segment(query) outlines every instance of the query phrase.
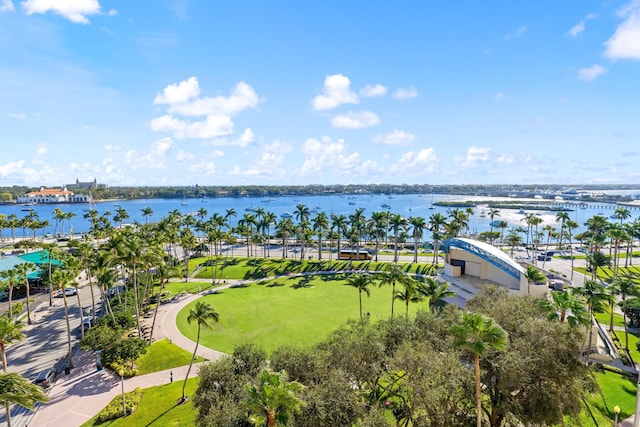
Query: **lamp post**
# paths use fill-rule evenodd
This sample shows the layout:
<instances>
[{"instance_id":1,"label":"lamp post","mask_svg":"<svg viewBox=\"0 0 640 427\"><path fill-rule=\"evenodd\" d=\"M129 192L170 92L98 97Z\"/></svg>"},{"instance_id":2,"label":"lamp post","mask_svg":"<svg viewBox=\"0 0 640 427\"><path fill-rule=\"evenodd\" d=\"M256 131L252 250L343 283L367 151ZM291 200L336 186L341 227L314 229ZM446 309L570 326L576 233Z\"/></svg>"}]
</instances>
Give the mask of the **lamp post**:
<instances>
[{"instance_id":1,"label":"lamp post","mask_svg":"<svg viewBox=\"0 0 640 427\"><path fill-rule=\"evenodd\" d=\"M121 389L123 405L123 416L126 416L126 405L124 388L123 373L124 373L122 369L118 371L121 379Z\"/></svg>"},{"instance_id":2,"label":"lamp post","mask_svg":"<svg viewBox=\"0 0 640 427\"><path fill-rule=\"evenodd\" d=\"M617 405L615 405L613 409L614 409L615 417L614 423L614 427L618 427L618 418L620 411L620 407Z\"/></svg>"}]
</instances>

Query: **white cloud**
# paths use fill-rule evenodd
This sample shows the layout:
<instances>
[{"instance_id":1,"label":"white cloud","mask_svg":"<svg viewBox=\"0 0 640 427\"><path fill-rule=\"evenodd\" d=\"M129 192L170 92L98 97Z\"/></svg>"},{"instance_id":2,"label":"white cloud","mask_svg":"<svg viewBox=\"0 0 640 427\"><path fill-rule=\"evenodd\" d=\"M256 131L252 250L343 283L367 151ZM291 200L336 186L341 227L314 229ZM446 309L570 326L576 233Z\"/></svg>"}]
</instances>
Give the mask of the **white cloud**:
<instances>
[{"instance_id":1,"label":"white cloud","mask_svg":"<svg viewBox=\"0 0 640 427\"><path fill-rule=\"evenodd\" d=\"M37 155L42 157L46 155L48 151L46 146L44 145L39 145L36 150L36 153Z\"/></svg>"},{"instance_id":2,"label":"white cloud","mask_svg":"<svg viewBox=\"0 0 640 427\"><path fill-rule=\"evenodd\" d=\"M172 139L168 137L166 137L159 140L153 142L151 149L151 154L158 156L165 156L169 152L172 147L174 143Z\"/></svg>"},{"instance_id":3,"label":"white cloud","mask_svg":"<svg viewBox=\"0 0 640 427\"><path fill-rule=\"evenodd\" d=\"M438 163L438 159L433 148L426 148L416 152L411 151L402 155L396 163L389 168L392 173L398 173L414 172L418 171L424 173L432 173L437 167Z\"/></svg>"},{"instance_id":4,"label":"white cloud","mask_svg":"<svg viewBox=\"0 0 640 427\"><path fill-rule=\"evenodd\" d=\"M518 163L529 163L532 159L531 155L524 153L509 153L505 154L502 154L496 159L497 163L510 165Z\"/></svg>"},{"instance_id":5,"label":"white cloud","mask_svg":"<svg viewBox=\"0 0 640 427\"><path fill-rule=\"evenodd\" d=\"M246 147L251 143L255 141L255 135L251 129L247 127L243 132L237 139L233 139L217 138L205 144L205 145L222 146L235 146Z\"/></svg>"},{"instance_id":6,"label":"white cloud","mask_svg":"<svg viewBox=\"0 0 640 427\"><path fill-rule=\"evenodd\" d=\"M261 100L252 87L244 82L239 82L231 92L229 97L218 96L213 98L207 97L196 99L190 102L174 103L169 108L170 112L188 116L221 115L234 115L248 108L255 108Z\"/></svg>"},{"instance_id":7,"label":"white cloud","mask_svg":"<svg viewBox=\"0 0 640 427\"><path fill-rule=\"evenodd\" d=\"M468 149L465 157L454 157L454 163L457 167L464 168L474 168L478 167L482 163L486 163L489 159L489 155L491 151L491 148L483 147L477 147L473 146Z\"/></svg>"},{"instance_id":8,"label":"white cloud","mask_svg":"<svg viewBox=\"0 0 640 427\"><path fill-rule=\"evenodd\" d=\"M529 30L526 26L520 26L516 31L505 36L505 40L509 40L517 38L519 38L523 35Z\"/></svg>"},{"instance_id":9,"label":"white cloud","mask_svg":"<svg viewBox=\"0 0 640 427\"><path fill-rule=\"evenodd\" d=\"M25 167L24 161L20 160L15 162L10 162L0 166L0 177L5 178L10 178L17 181L19 178L27 183L31 184L36 183L40 180L40 174L37 170Z\"/></svg>"},{"instance_id":10,"label":"white cloud","mask_svg":"<svg viewBox=\"0 0 640 427\"><path fill-rule=\"evenodd\" d=\"M414 98L418 96L418 94L417 90L413 87L409 87L407 88L400 88L394 91L393 95L392 96L396 99L397 99L401 100Z\"/></svg>"},{"instance_id":11,"label":"white cloud","mask_svg":"<svg viewBox=\"0 0 640 427\"><path fill-rule=\"evenodd\" d=\"M395 145L403 145L405 146L410 144L415 141L415 136L412 134L395 128L392 132L385 134L379 134L373 138L373 142L380 144Z\"/></svg>"},{"instance_id":12,"label":"white cloud","mask_svg":"<svg viewBox=\"0 0 640 427\"><path fill-rule=\"evenodd\" d=\"M90 22L87 16L101 14L99 0L23 0L21 4L27 15L36 14L43 14L50 12L57 14L75 23L86 24Z\"/></svg>"},{"instance_id":13,"label":"white cloud","mask_svg":"<svg viewBox=\"0 0 640 427\"><path fill-rule=\"evenodd\" d=\"M176 84L171 84L164 88L162 94L158 93L154 99L154 104L168 104L185 103L190 99L199 96L200 92L198 81L196 77L191 77Z\"/></svg>"},{"instance_id":14,"label":"white cloud","mask_svg":"<svg viewBox=\"0 0 640 427\"><path fill-rule=\"evenodd\" d=\"M580 22L573 27L568 32L570 36L575 38L576 37L583 32L585 28L585 24L584 20L581 20Z\"/></svg>"},{"instance_id":15,"label":"white cloud","mask_svg":"<svg viewBox=\"0 0 640 427\"><path fill-rule=\"evenodd\" d=\"M115 9L110 9L108 13L108 16L116 16L118 15L118 11Z\"/></svg>"},{"instance_id":16,"label":"white cloud","mask_svg":"<svg viewBox=\"0 0 640 427\"><path fill-rule=\"evenodd\" d=\"M386 87L380 84L376 84L374 85L368 85L363 88L359 91L360 94L363 98L378 97L386 95L387 91Z\"/></svg>"},{"instance_id":17,"label":"white cloud","mask_svg":"<svg viewBox=\"0 0 640 427\"><path fill-rule=\"evenodd\" d=\"M594 64L593 66L580 69L578 73L578 79L585 81L592 81L601 75L608 71L600 65Z\"/></svg>"},{"instance_id":18,"label":"white cloud","mask_svg":"<svg viewBox=\"0 0 640 427\"><path fill-rule=\"evenodd\" d=\"M168 114L152 119L148 125L152 130L160 132L172 132L177 139L196 138L207 139L232 135L234 130L234 124L231 117L248 108L254 108L262 101L250 85L243 82L238 83L227 97L220 96L199 98L200 92L198 81L196 77L191 77L179 83L167 85L162 93L158 93L154 99L154 104L168 104ZM213 145L236 145L245 146L254 141L255 137L251 129L246 129L237 141L215 140L209 144ZM181 119L174 116L174 114L185 116L205 116L204 120L194 121Z\"/></svg>"},{"instance_id":19,"label":"white cloud","mask_svg":"<svg viewBox=\"0 0 640 427\"><path fill-rule=\"evenodd\" d=\"M192 161L196 159L195 155L188 153L183 150L179 150L177 154L175 160L181 162L188 161Z\"/></svg>"},{"instance_id":20,"label":"white cloud","mask_svg":"<svg viewBox=\"0 0 640 427\"><path fill-rule=\"evenodd\" d=\"M284 163L284 155L265 152L264 151L255 163L245 170L243 170L238 167L234 168L231 173L233 175L241 175L255 178L280 177L284 177L289 173L287 168L283 167Z\"/></svg>"},{"instance_id":21,"label":"white cloud","mask_svg":"<svg viewBox=\"0 0 640 427\"><path fill-rule=\"evenodd\" d=\"M7 113L6 116L10 118L18 119L22 120L27 118L28 117L24 114L20 113Z\"/></svg>"},{"instance_id":22,"label":"white cloud","mask_svg":"<svg viewBox=\"0 0 640 427\"><path fill-rule=\"evenodd\" d=\"M264 152L283 153L287 153L292 151L292 144L278 140L274 140L273 142L264 146Z\"/></svg>"},{"instance_id":23,"label":"white cloud","mask_svg":"<svg viewBox=\"0 0 640 427\"><path fill-rule=\"evenodd\" d=\"M358 112L351 112L341 115L334 116L331 121L333 127L347 129L357 129L364 128L376 125L380 123L380 119L375 113L368 111L362 111Z\"/></svg>"},{"instance_id":24,"label":"white cloud","mask_svg":"<svg viewBox=\"0 0 640 427\"><path fill-rule=\"evenodd\" d=\"M319 95L312 99L312 103L314 110L327 110L335 108L342 104L357 104L359 101L357 94L350 89L350 82L349 78L341 74L335 74L326 76L322 95Z\"/></svg>"},{"instance_id":25,"label":"white cloud","mask_svg":"<svg viewBox=\"0 0 640 427\"><path fill-rule=\"evenodd\" d=\"M300 151L305 157L303 164L295 172L303 176L325 174L332 179L341 176L351 177L372 176L378 172L378 167L376 163L368 160L362 161L361 157L359 153L347 153L347 146L342 139L334 141L329 137L325 136L320 139L311 138L305 141Z\"/></svg>"},{"instance_id":26,"label":"white cloud","mask_svg":"<svg viewBox=\"0 0 640 427\"><path fill-rule=\"evenodd\" d=\"M640 59L640 0L633 0L622 8L617 14L624 20L617 28L614 34L604 43L606 47L605 52L605 56L614 59Z\"/></svg>"},{"instance_id":27,"label":"white cloud","mask_svg":"<svg viewBox=\"0 0 640 427\"><path fill-rule=\"evenodd\" d=\"M181 120L167 115L152 119L149 126L152 130L160 132L173 132L176 138L180 139L193 138L213 138L221 136L229 135L233 133L234 124L229 117L219 116L207 116L204 121L191 121Z\"/></svg>"},{"instance_id":28,"label":"white cloud","mask_svg":"<svg viewBox=\"0 0 640 427\"><path fill-rule=\"evenodd\" d=\"M13 12L15 9L12 0L0 0L0 13L9 12Z\"/></svg>"},{"instance_id":29,"label":"white cloud","mask_svg":"<svg viewBox=\"0 0 640 427\"><path fill-rule=\"evenodd\" d=\"M104 144L104 149L108 151L119 151L123 148L122 147L118 145L106 144L105 146Z\"/></svg>"}]
</instances>

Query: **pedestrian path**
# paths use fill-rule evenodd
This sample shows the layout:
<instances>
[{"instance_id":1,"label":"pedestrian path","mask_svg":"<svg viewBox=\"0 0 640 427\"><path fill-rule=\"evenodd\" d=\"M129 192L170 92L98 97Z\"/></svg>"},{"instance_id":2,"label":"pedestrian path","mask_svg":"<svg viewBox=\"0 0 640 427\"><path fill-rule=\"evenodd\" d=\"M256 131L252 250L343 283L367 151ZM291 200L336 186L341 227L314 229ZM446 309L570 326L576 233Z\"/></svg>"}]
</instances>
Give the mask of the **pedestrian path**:
<instances>
[{"instance_id":1,"label":"pedestrian path","mask_svg":"<svg viewBox=\"0 0 640 427\"><path fill-rule=\"evenodd\" d=\"M48 391L50 402L44 405L39 405L31 417L26 417L23 426L54 427L64 426L69 427L80 426L95 416L115 397L121 393L123 384L126 393L138 387L145 388L167 384L173 379L184 379L189 365L125 379L121 382L120 377L107 370L97 370L96 360L92 352L84 351L75 354L73 358L74 367L69 375L62 375ZM203 295L202 294L188 296L173 303L162 306L159 310L154 336L157 340L168 338L173 343L193 353L196 343L185 337L177 330L176 317L181 308ZM200 345L197 354L208 360L216 360L225 354ZM188 377L198 376L198 364L195 364ZM14 427L22 427L14 423ZM226 287L234 285L230 283Z\"/></svg>"}]
</instances>

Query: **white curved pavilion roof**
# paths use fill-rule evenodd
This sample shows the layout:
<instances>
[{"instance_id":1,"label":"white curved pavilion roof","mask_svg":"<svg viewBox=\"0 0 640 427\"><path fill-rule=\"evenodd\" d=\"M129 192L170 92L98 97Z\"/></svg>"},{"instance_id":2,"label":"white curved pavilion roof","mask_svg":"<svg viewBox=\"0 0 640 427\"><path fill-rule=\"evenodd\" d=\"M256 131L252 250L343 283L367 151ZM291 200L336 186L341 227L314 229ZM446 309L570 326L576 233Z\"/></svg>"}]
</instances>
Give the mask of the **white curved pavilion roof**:
<instances>
[{"instance_id":1,"label":"white curved pavilion roof","mask_svg":"<svg viewBox=\"0 0 640 427\"><path fill-rule=\"evenodd\" d=\"M497 267L510 274L518 280L520 275L525 275L525 269L514 260L501 250L490 244L472 239L464 238L451 238L444 241L445 252L448 252L449 247L453 247L471 252L485 260L497 266Z\"/></svg>"}]
</instances>

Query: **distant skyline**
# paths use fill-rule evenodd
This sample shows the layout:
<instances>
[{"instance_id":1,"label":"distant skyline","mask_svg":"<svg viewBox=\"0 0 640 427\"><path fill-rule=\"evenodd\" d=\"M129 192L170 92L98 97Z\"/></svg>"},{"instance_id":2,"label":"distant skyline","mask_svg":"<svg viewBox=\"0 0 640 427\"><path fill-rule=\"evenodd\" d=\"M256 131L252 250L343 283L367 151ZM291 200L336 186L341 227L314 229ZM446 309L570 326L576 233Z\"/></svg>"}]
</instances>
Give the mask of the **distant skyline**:
<instances>
[{"instance_id":1,"label":"distant skyline","mask_svg":"<svg viewBox=\"0 0 640 427\"><path fill-rule=\"evenodd\" d=\"M487 1L420 2L268 1L169 0L0 0L0 185L51 186L96 179L111 186L350 184L640 184L640 1L543 0L532 2Z\"/></svg>"}]
</instances>

